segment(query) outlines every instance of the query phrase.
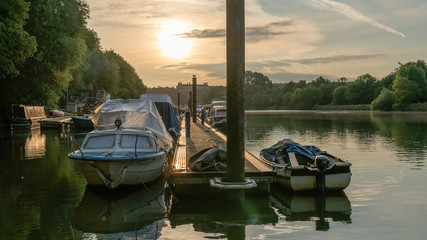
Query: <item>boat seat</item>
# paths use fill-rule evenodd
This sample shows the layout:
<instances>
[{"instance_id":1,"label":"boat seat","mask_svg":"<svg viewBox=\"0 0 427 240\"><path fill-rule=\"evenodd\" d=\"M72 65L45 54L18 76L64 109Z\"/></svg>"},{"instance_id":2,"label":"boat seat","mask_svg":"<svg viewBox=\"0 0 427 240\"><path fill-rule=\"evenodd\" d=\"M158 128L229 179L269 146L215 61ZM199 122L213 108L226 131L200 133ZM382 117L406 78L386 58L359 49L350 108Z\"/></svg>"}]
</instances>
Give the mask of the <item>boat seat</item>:
<instances>
[{"instance_id":1,"label":"boat seat","mask_svg":"<svg viewBox=\"0 0 427 240\"><path fill-rule=\"evenodd\" d=\"M296 167L299 166L297 159L295 155L295 153L291 152L288 153L290 161L292 167Z\"/></svg>"}]
</instances>

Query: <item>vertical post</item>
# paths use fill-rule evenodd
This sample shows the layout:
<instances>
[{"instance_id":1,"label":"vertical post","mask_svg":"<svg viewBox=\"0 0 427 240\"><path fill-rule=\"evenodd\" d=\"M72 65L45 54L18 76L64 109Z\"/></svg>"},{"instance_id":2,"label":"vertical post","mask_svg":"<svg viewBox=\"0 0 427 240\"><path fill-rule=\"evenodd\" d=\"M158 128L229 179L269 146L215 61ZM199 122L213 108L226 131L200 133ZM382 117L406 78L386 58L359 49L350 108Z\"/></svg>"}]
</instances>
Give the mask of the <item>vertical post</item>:
<instances>
[{"instance_id":1,"label":"vertical post","mask_svg":"<svg viewBox=\"0 0 427 240\"><path fill-rule=\"evenodd\" d=\"M197 80L196 75L193 75L192 81L193 80L192 84L193 86L192 85L193 92L192 90L193 94L193 122L196 122L197 110L196 111L197 107Z\"/></svg>"},{"instance_id":2,"label":"vertical post","mask_svg":"<svg viewBox=\"0 0 427 240\"><path fill-rule=\"evenodd\" d=\"M244 136L244 107L245 61L245 39L244 0L227 0L226 7L226 14L227 22L226 26L227 58L227 181L232 182L244 182L245 177L244 160L245 145ZM244 190L242 195L237 193L237 198L244 198Z\"/></svg>"},{"instance_id":3,"label":"vertical post","mask_svg":"<svg viewBox=\"0 0 427 240\"><path fill-rule=\"evenodd\" d=\"M178 116L182 116L180 114L180 92L177 93L178 97L177 95L178 99L177 101L178 111Z\"/></svg>"},{"instance_id":4,"label":"vertical post","mask_svg":"<svg viewBox=\"0 0 427 240\"><path fill-rule=\"evenodd\" d=\"M192 91L190 91L189 94L188 105L188 107L191 113L192 110Z\"/></svg>"}]
</instances>

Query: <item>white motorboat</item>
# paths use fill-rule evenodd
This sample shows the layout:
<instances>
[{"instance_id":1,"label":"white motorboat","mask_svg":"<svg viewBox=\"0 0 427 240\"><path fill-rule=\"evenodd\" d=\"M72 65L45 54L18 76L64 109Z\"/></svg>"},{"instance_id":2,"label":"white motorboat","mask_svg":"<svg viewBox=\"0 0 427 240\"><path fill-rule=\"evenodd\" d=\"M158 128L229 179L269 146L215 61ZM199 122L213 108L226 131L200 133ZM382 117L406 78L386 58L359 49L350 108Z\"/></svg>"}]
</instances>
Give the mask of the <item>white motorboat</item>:
<instances>
[{"instance_id":1,"label":"white motorboat","mask_svg":"<svg viewBox=\"0 0 427 240\"><path fill-rule=\"evenodd\" d=\"M172 149L172 138L167 131L155 106L152 101L135 99L125 100L117 99L107 101L93 119L96 130L87 134L79 150L74 151L68 155L69 158L78 161L89 185L100 186L104 185L109 188L115 188L121 185L138 185L147 183L155 180L162 176L169 151Z\"/></svg>"},{"instance_id":2,"label":"white motorboat","mask_svg":"<svg viewBox=\"0 0 427 240\"><path fill-rule=\"evenodd\" d=\"M340 191L344 189L350 184L351 178L351 173L350 169L351 163L342 159L329 154L321 150L314 146L303 146L288 139L283 139L276 144L269 148L261 150L260 159L270 166L277 174L277 182L282 186L292 191L310 191L317 190L321 192L334 191Z\"/></svg>"}]
</instances>

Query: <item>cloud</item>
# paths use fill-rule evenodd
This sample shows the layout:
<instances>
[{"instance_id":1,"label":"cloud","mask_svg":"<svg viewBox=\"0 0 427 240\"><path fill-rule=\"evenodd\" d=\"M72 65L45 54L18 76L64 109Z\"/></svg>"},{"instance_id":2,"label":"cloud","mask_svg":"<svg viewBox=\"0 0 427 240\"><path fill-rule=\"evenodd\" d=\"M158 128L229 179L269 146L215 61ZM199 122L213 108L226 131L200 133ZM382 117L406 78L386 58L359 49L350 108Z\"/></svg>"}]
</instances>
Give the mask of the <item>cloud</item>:
<instances>
[{"instance_id":1,"label":"cloud","mask_svg":"<svg viewBox=\"0 0 427 240\"><path fill-rule=\"evenodd\" d=\"M294 20L284 20L286 21L275 22L269 23L265 25L261 26L249 27L246 28L246 42L250 43L254 43L270 39L275 36L286 35L295 33L294 29L293 31L283 31L278 29L281 28L286 27L294 25ZM226 29L195 29L187 33L177 34L177 36L187 38L197 38L201 39L206 38L225 38L226 34Z\"/></svg>"},{"instance_id":2,"label":"cloud","mask_svg":"<svg viewBox=\"0 0 427 240\"><path fill-rule=\"evenodd\" d=\"M225 29L205 29L201 30L197 29L195 29L187 33L177 34L177 36L187 38L224 38L226 33Z\"/></svg>"},{"instance_id":3,"label":"cloud","mask_svg":"<svg viewBox=\"0 0 427 240\"><path fill-rule=\"evenodd\" d=\"M373 26L396 35L398 35L404 38L406 38L406 36L402 33L392 28L382 24L367 16L348 5L346 4L330 0L310 0L315 6L323 8L330 10L335 11L349 18L357 21L361 21L369 24Z\"/></svg>"}]
</instances>

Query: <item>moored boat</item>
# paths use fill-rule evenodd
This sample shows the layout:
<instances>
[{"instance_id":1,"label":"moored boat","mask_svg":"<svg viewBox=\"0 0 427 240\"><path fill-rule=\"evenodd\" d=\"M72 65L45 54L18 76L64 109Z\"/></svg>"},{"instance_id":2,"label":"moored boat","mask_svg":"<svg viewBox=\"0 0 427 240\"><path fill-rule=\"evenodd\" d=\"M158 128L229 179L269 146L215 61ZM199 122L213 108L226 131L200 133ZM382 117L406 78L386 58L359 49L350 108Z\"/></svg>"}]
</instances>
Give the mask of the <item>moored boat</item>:
<instances>
[{"instance_id":1,"label":"moored boat","mask_svg":"<svg viewBox=\"0 0 427 240\"><path fill-rule=\"evenodd\" d=\"M107 101L93 119L96 129L87 134L79 150L73 152L68 155L70 159L77 160L86 178L89 185L100 186L105 186L109 188L115 188L121 185L136 185L145 184L155 180L162 176L168 153L172 148L172 138L167 131L155 106L152 101L135 99L123 100L118 99Z\"/></svg>"},{"instance_id":2,"label":"moored boat","mask_svg":"<svg viewBox=\"0 0 427 240\"><path fill-rule=\"evenodd\" d=\"M209 124L210 124L217 129L226 131L227 119L227 106L226 101L213 101L209 110L207 118Z\"/></svg>"},{"instance_id":3,"label":"moored boat","mask_svg":"<svg viewBox=\"0 0 427 240\"><path fill-rule=\"evenodd\" d=\"M346 188L350 183L351 177L351 173L350 169L351 163L342 159L329 154L314 146L303 146L289 139L283 139L271 147L261 150L260 159L270 166L277 174L277 180L280 185L292 191L310 191L317 190L321 192L334 191L340 191Z\"/></svg>"},{"instance_id":4,"label":"moored boat","mask_svg":"<svg viewBox=\"0 0 427 240\"><path fill-rule=\"evenodd\" d=\"M93 116L91 115L85 115L83 116L72 116L72 122L74 127L78 129L93 129L94 127L94 125L92 121Z\"/></svg>"}]
</instances>

